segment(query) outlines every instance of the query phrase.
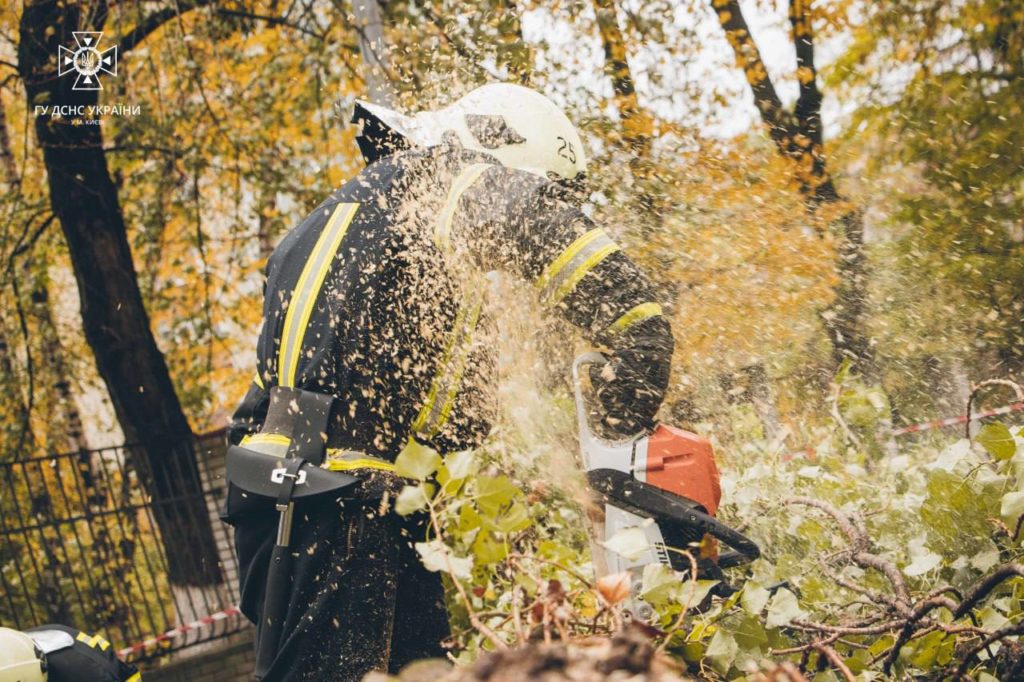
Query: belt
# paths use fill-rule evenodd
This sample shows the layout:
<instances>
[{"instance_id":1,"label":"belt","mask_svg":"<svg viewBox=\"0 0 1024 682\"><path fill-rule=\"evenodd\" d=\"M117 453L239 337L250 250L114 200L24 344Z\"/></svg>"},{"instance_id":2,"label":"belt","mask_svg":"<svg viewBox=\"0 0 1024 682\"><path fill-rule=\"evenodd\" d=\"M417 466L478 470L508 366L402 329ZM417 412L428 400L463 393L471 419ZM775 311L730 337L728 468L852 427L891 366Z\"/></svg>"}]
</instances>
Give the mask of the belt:
<instances>
[{"instance_id":1,"label":"belt","mask_svg":"<svg viewBox=\"0 0 1024 682\"><path fill-rule=\"evenodd\" d=\"M284 457L292 443L292 437L304 422L306 416L299 414L298 404L304 391L291 387L275 386L270 389L270 398L267 413L260 432L245 437L239 445L266 454ZM396 469L391 462L361 451L342 448L326 448L322 467L332 471L376 470L394 473ZM329 433L331 422L329 418L326 428Z\"/></svg>"},{"instance_id":2,"label":"belt","mask_svg":"<svg viewBox=\"0 0 1024 682\"><path fill-rule=\"evenodd\" d=\"M383 459L358 451L335 448L327 448L325 460L320 467L333 471L351 471L361 469L372 469L395 473L395 465ZM259 433L247 436L240 441L241 446L269 455L284 457L290 445L292 440L289 436L277 433Z\"/></svg>"}]
</instances>

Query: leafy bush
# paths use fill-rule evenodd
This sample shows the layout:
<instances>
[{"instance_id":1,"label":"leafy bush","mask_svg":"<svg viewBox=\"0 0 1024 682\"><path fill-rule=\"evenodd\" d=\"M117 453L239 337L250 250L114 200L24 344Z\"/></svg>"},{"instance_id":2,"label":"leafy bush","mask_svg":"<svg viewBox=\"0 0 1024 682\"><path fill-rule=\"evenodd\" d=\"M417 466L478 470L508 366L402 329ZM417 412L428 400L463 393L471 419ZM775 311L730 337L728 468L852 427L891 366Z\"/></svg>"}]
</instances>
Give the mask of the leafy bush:
<instances>
[{"instance_id":1,"label":"leafy bush","mask_svg":"<svg viewBox=\"0 0 1024 682\"><path fill-rule=\"evenodd\" d=\"M906 440L890 446L888 456L860 453L836 444L848 441L841 432L821 431L815 459L783 462L763 441L752 441L720 453L724 496L720 516L759 541L763 558L727 577L739 589L729 597L705 597L714 583L689 579L657 565L643 571L641 593L657 613L648 630L662 649L684 661L692 672L713 679L738 679L782 662L818 679L945 679L966 674L977 680L1009 679L1024 674L1019 636L1024 630L1024 567L1021 561L1021 520L1024 516L1024 429L989 424L973 439L942 443ZM431 515L433 532L416 545L426 565L449 576L460 661L471 661L481 649L512 647L533 637L568 639L620 629L629 590L623 575L595 580L588 541L593 505L571 495L572 485L552 485L553 479L579 482L579 474L565 470L567 457L555 467L549 457L534 462L526 445L513 458L519 466L509 467L509 442L501 453L437 455L427 448L408 448L398 460L402 472L422 482L406 488L395 503L402 514L424 509ZM620 551L628 552L628 539L616 538Z\"/></svg>"}]
</instances>

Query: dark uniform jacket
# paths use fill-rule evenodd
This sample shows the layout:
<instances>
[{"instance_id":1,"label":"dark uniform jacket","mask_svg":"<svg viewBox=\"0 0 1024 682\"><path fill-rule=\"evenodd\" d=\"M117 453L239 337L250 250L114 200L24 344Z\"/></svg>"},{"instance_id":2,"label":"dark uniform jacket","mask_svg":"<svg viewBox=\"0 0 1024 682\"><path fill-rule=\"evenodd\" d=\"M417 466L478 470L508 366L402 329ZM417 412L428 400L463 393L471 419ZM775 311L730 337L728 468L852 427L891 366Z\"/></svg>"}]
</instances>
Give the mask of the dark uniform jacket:
<instances>
[{"instance_id":1,"label":"dark uniform jacket","mask_svg":"<svg viewBox=\"0 0 1024 682\"><path fill-rule=\"evenodd\" d=\"M142 678L135 666L119 660L110 642L99 635L91 635L68 626L49 624L25 631L45 655L47 670L47 682L141 682Z\"/></svg>"},{"instance_id":2,"label":"dark uniform jacket","mask_svg":"<svg viewBox=\"0 0 1024 682\"><path fill-rule=\"evenodd\" d=\"M268 261L256 377L232 422L231 442L262 428L272 386L289 386L332 394L336 397L327 446L361 451L391 461L411 436L444 452L476 446L488 432L494 411L494 344L488 340L483 302L489 271L504 271L533 284L540 303L580 328L589 341L605 349L611 361L593 372L607 425L626 435L650 424L666 390L674 339L648 281L604 230L559 197L555 185L537 176L498 165L492 157L468 152L455 144L402 152L381 158L335 192L284 238Z\"/></svg>"}]
</instances>

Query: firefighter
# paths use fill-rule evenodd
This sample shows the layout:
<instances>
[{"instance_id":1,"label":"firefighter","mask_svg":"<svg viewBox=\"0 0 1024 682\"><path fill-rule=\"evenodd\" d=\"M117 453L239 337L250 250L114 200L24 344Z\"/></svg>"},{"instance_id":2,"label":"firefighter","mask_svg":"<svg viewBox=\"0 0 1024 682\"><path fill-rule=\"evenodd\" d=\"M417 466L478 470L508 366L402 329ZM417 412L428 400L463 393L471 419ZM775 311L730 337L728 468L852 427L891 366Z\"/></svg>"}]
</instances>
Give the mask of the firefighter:
<instances>
[{"instance_id":1,"label":"firefighter","mask_svg":"<svg viewBox=\"0 0 1024 682\"><path fill-rule=\"evenodd\" d=\"M74 628L60 625L45 625L22 632L0 626L0 682L141 682L142 678L136 667L118 659L110 643L99 635L90 635Z\"/></svg>"},{"instance_id":2,"label":"firefighter","mask_svg":"<svg viewBox=\"0 0 1024 682\"><path fill-rule=\"evenodd\" d=\"M608 361L592 371L605 428L630 435L651 425L667 386L674 339L649 282L610 236L584 215L586 157L581 139L563 111L543 95L518 85L494 84L480 87L444 109L408 116L365 102L357 103L354 120L363 126L358 142L368 165L286 235L268 260L255 377L231 424L230 441L264 457L296 452L299 431L317 431L302 402L311 395L328 396L323 468L353 476L359 483L342 494L258 504L244 490L229 497L224 519L235 526L243 611L266 634L275 620L282 629L259 641L257 677L266 680L358 680L371 670L396 670L413 659L444 655L442 642L449 634L441 577L424 569L411 545L424 529L380 509L382 496L402 489L392 462L411 440L445 453L477 447L488 433L494 413L492 328L484 305L488 272L500 271L534 284L539 304L580 328L587 339L607 349ZM302 490L303 473L280 466L269 477L293 490ZM263 601L271 588L289 594L282 614L268 616ZM283 588L267 578L282 556L292 563ZM275 555L275 536L288 553Z\"/></svg>"}]
</instances>

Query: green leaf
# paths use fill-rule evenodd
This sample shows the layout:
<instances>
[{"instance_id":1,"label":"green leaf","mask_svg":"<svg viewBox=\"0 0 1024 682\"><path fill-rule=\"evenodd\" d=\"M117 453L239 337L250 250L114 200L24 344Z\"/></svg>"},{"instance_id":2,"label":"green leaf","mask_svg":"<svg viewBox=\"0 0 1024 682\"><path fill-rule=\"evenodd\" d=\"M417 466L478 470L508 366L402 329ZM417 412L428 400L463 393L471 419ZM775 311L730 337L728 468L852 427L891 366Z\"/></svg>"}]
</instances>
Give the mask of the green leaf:
<instances>
[{"instance_id":1,"label":"green leaf","mask_svg":"<svg viewBox=\"0 0 1024 682\"><path fill-rule=\"evenodd\" d=\"M705 653L706 657L710 660L713 668L721 675L725 675L731 666L738 652L739 647L732 634L722 629L718 629L713 636Z\"/></svg>"},{"instance_id":2,"label":"green leaf","mask_svg":"<svg viewBox=\"0 0 1024 682\"><path fill-rule=\"evenodd\" d=\"M506 475L496 477L482 476L476 479L476 493L474 497L477 505L481 512L492 517L496 516L502 507L507 504L520 492Z\"/></svg>"},{"instance_id":3,"label":"green leaf","mask_svg":"<svg viewBox=\"0 0 1024 682\"><path fill-rule=\"evenodd\" d=\"M663 607L669 603L681 581L677 573L668 566L657 562L645 565L643 570L640 595L642 599L657 608Z\"/></svg>"},{"instance_id":4,"label":"green leaf","mask_svg":"<svg viewBox=\"0 0 1024 682\"><path fill-rule=\"evenodd\" d=\"M768 608L768 612L765 624L767 628L779 627L787 624L795 619L801 618L806 614L800 607L797 599L794 593L787 589L781 588L772 596Z\"/></svg>"},{"instance_id":5,"label":"green leaf","mask_svg":"<svg viewBox=\"0 0 1024 682\"><path fill-rule=\"evenodd\" d=\"M732 633L739 647L748 652L754 650L761 651L768 646L768 637L764 627L760 619L753 615L745 615L740 621L729 627L730 632Z\"/></svg>"},{"instance_id":6,"label":"green leaf","mask_svg":"<svg viewBox=\"0 0 1024 682\"><path fill-rule=\"evenodd\" d=\"M427 502L433 494L434 488L429 482L414 486L405 486L399 494L395 503L395 512L402 516L406 516L421 510L427 506Z\"/></svg>"},{"instance_id":7,"label":"green leaf","mask_svg":"<svg viewBox=\"0 0 1024 682\"><path fill-rule=\"evenodd\" d=\"M741 600L743 608L751 615L760 615L771 596L769 591L753 581L749 581L744 585Z\"/></svg>"},{"instance_id":8,"label":"green leaf","mask_svg":"<svg viewBox=\"0 0 1024 682\"><path fill-rule=\"evenodd\" d=\"M520 531L530 526L532 522L526 506L519 502L513 502L508 509L497 518L494 524L497 531L508 534Z\"/></svg>"},{"instance_id":9,"label":"green leaf","mask_svg":"<svg viewBox=\"0 0 1024 682\"><path fill-rule=\"evenodd\" d=\"M640 558L651 546L642 528L634 526L622 529L611 538L601 543L605 548L631 561Z\"/></svg>"},{"instance_id":10,"label":"green leaf","mask_svg":"<svg viewBox=\"0 0 1024 682\"><path fill-rule=\"evenodd\" d=\"M476 472L478 462L477 458L472 450L465 450L448 455L444 459L445 468L447 468L450 480L460 480L472 475Z\"/></svg>"},{"instance_id":11,"label":"green leaf","mask_svg":"<svg viewBox=\"0 0 1024 682\"><path fill-rule=\"evenodd\" d=\"M1024 491L1013 491L1002 496L1000 508L1000 514L1004 522L1009 526L1014 527L1018 519L1024 512Z\"/></svg>"},{"instance_id":12,"label":"green leaf","mask_svg":"<svg viewBox=\"0 0 1024 682\"><path fill-rule=\"evenodd\" d=\"M473 556L478 565L484 565L488 566L496 564L505 559L508 554L508 547L506 543L496 540L492 533L484 531L478 534L474 541L472 546Z\"/></svg>"},{"instance_id":13,"label":"green leaf","mask_svg":"<svg viewBox=\"0 0 1024 682\"><path fill-rule=\"evenodd\" d=\"M452 555L449 547L439 540L434 540L427 542L415 542L415 549L419 553L424 567L433 572L446 572L457 578L468 579L472 571L473 561L471 557L459 557Z\"/></svg>"},{"instance_id":14,"label":"green leaf","mask_svg":"<svg viewBox=\"0 0 1024 682\"><path fill-rule=\"evenodd\" d=\"M430 477L437 469L441 462L440 456L431 448L411 439L399 454L395 462L396 473L400 476L416 480L423 481Z\"/></svg>"},{"instance_id":15,"label":"green leaf","mask_svg":"<svg viewBox=\"0 0 1024 682\"><path fill-rule=\"evenodd\" d=\"M975 438L976 442L983 446L988 453L994 458L1001 461L1013 457L1016 451L1016 444L1012 434L1005 425L998 423L992 423L984 425Z\"/></svg>"}]
</instances>

